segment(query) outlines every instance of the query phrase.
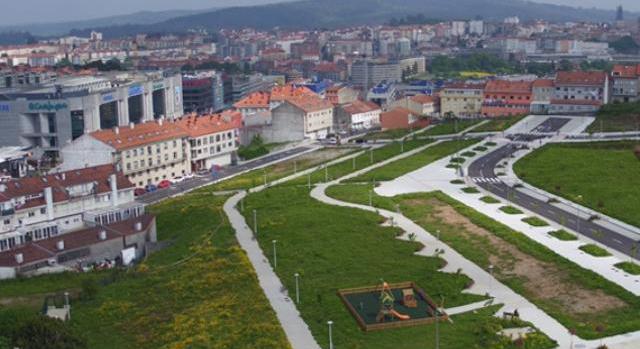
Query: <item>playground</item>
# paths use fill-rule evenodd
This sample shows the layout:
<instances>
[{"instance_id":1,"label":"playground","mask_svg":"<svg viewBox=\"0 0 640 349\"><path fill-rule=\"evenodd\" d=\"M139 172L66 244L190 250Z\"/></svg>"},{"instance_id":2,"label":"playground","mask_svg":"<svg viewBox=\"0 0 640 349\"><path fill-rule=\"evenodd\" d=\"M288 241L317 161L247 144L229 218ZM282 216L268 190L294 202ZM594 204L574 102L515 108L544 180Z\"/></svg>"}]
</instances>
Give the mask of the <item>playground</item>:
<instances>
[{"instance_id":1,"label":"playground","mask_svg":"<svg viewBox=\"0 0 640 349\"><path fill-rule=\"evenodd\" d=\"M436 304L428 297L424 291L411 282L392 284L383 282L379 286L339 290L338 294L363 331L374 331L392 328L415 326L435 322L435 312L437 308ZM439 321L448 321L448 316L442 311L439 314Z\"/></svg>"}]
</instances>

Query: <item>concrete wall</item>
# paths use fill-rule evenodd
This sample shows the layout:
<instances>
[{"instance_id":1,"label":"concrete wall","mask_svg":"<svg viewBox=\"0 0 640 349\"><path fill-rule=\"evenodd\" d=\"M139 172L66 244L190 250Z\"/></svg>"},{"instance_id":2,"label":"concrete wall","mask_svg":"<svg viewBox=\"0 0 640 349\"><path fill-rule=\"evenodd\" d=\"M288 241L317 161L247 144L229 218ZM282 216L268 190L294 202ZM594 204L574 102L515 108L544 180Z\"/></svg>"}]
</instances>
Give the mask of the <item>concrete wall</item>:
<instances>
[{"instance_id":1,"label":"concrete wall","mask_svg":"<svg viewBox=\"0 0 640 349\"><path fill-rule=\"evenodd\" d=\"M305 136L304 113L299 109L287 103L284 103L272 111L272 127L264 129L266 138L264 137L269 143L276 142L287 142L304 140Z\"/></svg>"}]
</instances>

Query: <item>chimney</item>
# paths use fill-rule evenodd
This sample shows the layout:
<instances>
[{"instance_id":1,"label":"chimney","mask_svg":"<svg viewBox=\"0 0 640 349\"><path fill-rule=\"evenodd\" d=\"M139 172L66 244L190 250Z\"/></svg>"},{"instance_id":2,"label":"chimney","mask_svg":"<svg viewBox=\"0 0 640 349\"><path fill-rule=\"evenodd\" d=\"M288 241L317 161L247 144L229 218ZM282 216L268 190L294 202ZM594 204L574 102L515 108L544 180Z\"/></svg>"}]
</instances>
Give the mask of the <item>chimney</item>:
<instances>
[{"instance_id":1,"label":"chimney","mask_svg":"<svg viewBox=\"0 0 640 349\"><path fill-rule=\"evenodd\" d=\"M99 231L98 235L98 239L101 241L105 241L107 238L107 232L104 230L100 230L102 231Z\"/></svg>"},{"instance_id":2,"label":"chimney","mask_svg":"<svg viewBox=\"0 0 640 349\"><path fill-rule=\"evenodd\" d=\"M115 207L118 205L118 194L117 181L117 177L115 173L114 173L110 175L109 180L111 191L111 196L112 206Z\"/></svg>"},{"instance_id":3,"label":"chimney","mask_svg":"<svg viewBox=\"0 0 640 349\"><path fill-rule=\"evenodd\" d=\"M22 253L19 253L15 254L15 260L17 264L22 264L24 261L24 257Z\"/></svg>"},{"instance_id":4,"label":"chimney","mask_svg":"<svg viewBox=\"0 0 640 349\"><path fill-rule=\"evenodd\" d=\"M48 220L53 220L54 218L53 196L53 195L51 187L46 187L44 190L44 195L46 206L47 216Z\"/></svg>"},{"instance_id":5,"label":"chimney","mask_svg":"<svg viewBox=\"0 0 640 349\"><path fill-rule=\"evenodd\" d=\"M113 129L114 133L117 135L119 135L119 127L117 126L116 125Z\"/></svg>"},{"instance_id":6,"label":"chimney","mask_svg":"<svg viewBox=\"0 0 640 349\"><path fill-rule=\"evenodd\" d=\"M134 225L135 232L136 231L142 231L142 223L140 222L136 222Z\"/></svg>"},{"instance_id":7,"label":"chimney","mask_svg":"<svg viewBox=\"0 0 640 349\"><path fill-rule=\"evenodd\" d=\"M63 251L65 247L64 240L60 240L56 243L56 247L58 251Z\"/></svg>"}]
</instances>

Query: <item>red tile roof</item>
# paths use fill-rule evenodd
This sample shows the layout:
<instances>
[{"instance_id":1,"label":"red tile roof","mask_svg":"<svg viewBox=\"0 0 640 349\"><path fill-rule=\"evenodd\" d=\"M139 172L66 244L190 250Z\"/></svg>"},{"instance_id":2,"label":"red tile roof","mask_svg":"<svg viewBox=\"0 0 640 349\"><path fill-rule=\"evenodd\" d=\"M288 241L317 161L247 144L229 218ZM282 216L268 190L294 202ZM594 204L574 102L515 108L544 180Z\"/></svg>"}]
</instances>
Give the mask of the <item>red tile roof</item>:
<instances>
[{"instance_id":1,"label":"red tile roof","mask_svg":"<svg viewBox=\"0 0 640 349\"><path fill-rule=\"evenodd\" d=\"M373 102L357 100L353 102L343 105L342 108L345 112L351 115L365 113L377 110L382 110L379 106Z\"/></svg>"},{"instance_id":2,"label":"red tile roof","mask_svg":"<svg viewBox=\"0 0 640 349\"><path fill-rule=\"evenodd\" d=\"M45 205L43 194L45 188L52 187L53 201L58 202L69 200L70 196L65 188L69 187L94 182L96 183L96 193L105 193L111 190L108 178L115 173L117 180L117 187L121 189L134 187L134 185L123 175L121 171L117 171L113 165L110 164L57 173L39 177L28 177L12 180L5 183L5 190L0 193L0 201L7 201L13 198L28 196L33 196L33 198L25 202L27 203L17 209L22 209L32 207L36 207Z\"/></svg>"},{"instance_id":3,"label":"red tile roof","mask_svg":"<svg viewBox=\"0 0 640 349\"><path fill-rule=\"evenodd\" d=\"M0 252L0 267L16 267L22 265L27 265L47 260L56 257L57 253L62 253L90 246L101 242L98 235L100 231L105 230L107 235L106 241L112 240L139 233L135 228L135 223L142 222L142 231L146 231L156 217L150 214L145 215L105 226L107 228L98 227L94 227L60 235L43 240L31 242L11 250ZM20 253L23 255L23 264L16 263L15 256ZM64 240L64 251L57 251L57 243Z\"/></svg>"},{"instance_id":4,"label":"red tile roof","mask_svg":"<svg viewBox=\"0 0 640 349\"><path fill-rule=\"evenodd\" d=\"M455 82L445 86L444 89L465 89L482 90L486 87L484 83L474 84L459 82Z\"/></svg>"},{"instance_id":5,"label":"red tile roof","mask_svg":"<svg viewBox=\"0 0 640 349\"><path fill-rule=\"evenodd\" d=\"M190 137L199 137L204 135L217 133L234 129L238 129L242 127L242 116L241 112L228 110L217 114L204 115L202 116L192 115L184 116L176 121L176 125L188 133Z\"/></svg>"},{"instance_id":6,"label":"red tile roof","mask_svg":"<svg viewBox=\"0 0 640 349\"><path fill-rule=\"evenodd\" d=\"M550 79L535 79L537 80L533 81L533 86L534 88L539 87L553 87L555 83L554 80Z\"/></svg>"},{"instance_id":7,"label":"red tile roof","mask_svg":"<svg viewBox=\"0 0 640 349\"><path fill-rule=\"evenodd\" d=\"M258 91L260 92L255 92L250 94L246 97L235 103L234 107L239 109L242 108L269 108L270 102L270 92Z\"/></svg>"},{"instance_id":8,"label":"red tile roof","mask_svg":"<svg viewBox=\"0 0 640 349\"><path fill-rule=\"evenodd\" d=\"M295 86L291 84L288 84L284 86L277 86L272 88L271 93L271 100L276 101L283 101L287 99L292 97L307 96L317 96L315 93L306 87L302 86Z\"/></svg>"},{"instance_id":9,"label":"red tile roof","mask_svg":"<svg viewBox=\"0 0 640 349\"><path fill-rule=\"evenodd\" d=\"M532 82L526 81L520 81L498 80L491 80L486 84L485 89L485 93L530 93L532 86Z\"/></svg>"},{"instance_id":10,"label":"red tile roof","mask_svg":"<svg viewBox=\"0 0 640 349\"><path fill-rule=\"evenodd\" d=\"M612 70L612 74L614 77L625 78L637 78L640 74L640 64L639 64L635 66L621 65L614 65L613 69Z\"/></svg>"},{"instance_id":11,"label":"red tile roof","mask_svg":"<svg viewBox=\"0 0 640 349\"><path fill-rule=\"evenodd\" d=\"M162 123L158 122L148 122L137 124L132 127L125 126L117 128L117 134L115 129L101 130L88 134L92 137L102 142L111 146L117 150L122 150L137 147L144 145L185 137L188 135L184 130L170 121L164 120Z\"/></svg>"},{"instance_id":12,"label":"red tile roof","mask_svg":"<svg viewBox=\"0 0 640 349\"><path fill-rule=\"evenodd\" d=\"M325 100L314 94L315 95L305 95L294 97L287 98L286 101L287 102L306 112L307 113L312 112L329 109L333 109L333 104L326 100Z\"/></svg>"},{"instance_id":13,"label":"red tile roof","mask_svg":"<svg viewBox=\"0 0 640 349\"><path fill-rule=\"evenodd\" d=\"M410 98L413 102L421 104L427 104L434 103L436 100L436 98L432 96L422 94L418 94Z\"/></svg>"},{"instance_id":14,"label":"red tile roof","mask_svg":"<svg viewBox=\"0 0 640 349\"><path fill-rule=\"evenodd\" d=\"M607 72L595 71L590 72L578 71L573 72L558 72L556 79L556 85L560 84L563 85L575 85L582 86L586 85L591 86L596 86L603 85L606 80L607 76Z\"/></svg>"}]
</instances>

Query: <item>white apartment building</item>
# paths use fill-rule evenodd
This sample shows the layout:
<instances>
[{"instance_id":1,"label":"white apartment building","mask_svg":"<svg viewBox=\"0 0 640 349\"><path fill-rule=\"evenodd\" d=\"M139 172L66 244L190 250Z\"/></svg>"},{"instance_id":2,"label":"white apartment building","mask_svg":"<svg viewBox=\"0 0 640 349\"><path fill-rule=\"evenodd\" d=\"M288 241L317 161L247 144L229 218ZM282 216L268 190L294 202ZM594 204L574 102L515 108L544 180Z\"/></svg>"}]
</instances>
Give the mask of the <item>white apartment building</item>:
<instances>
[{"instance_id":1,"label":"white apartment building","mask_svg":"<svg viewBox=\"0 0 640 349\"><path fill-rule=\"evenodd\" d=\"M133 218L144 214L144 205L134 202L134 185L111 164L52 174L45 176L16 179L0 184L0 251L6 251L23 245L29 242L43 240L68 233L97 224L109 224Z\"/></svg>"}]
</instances>

